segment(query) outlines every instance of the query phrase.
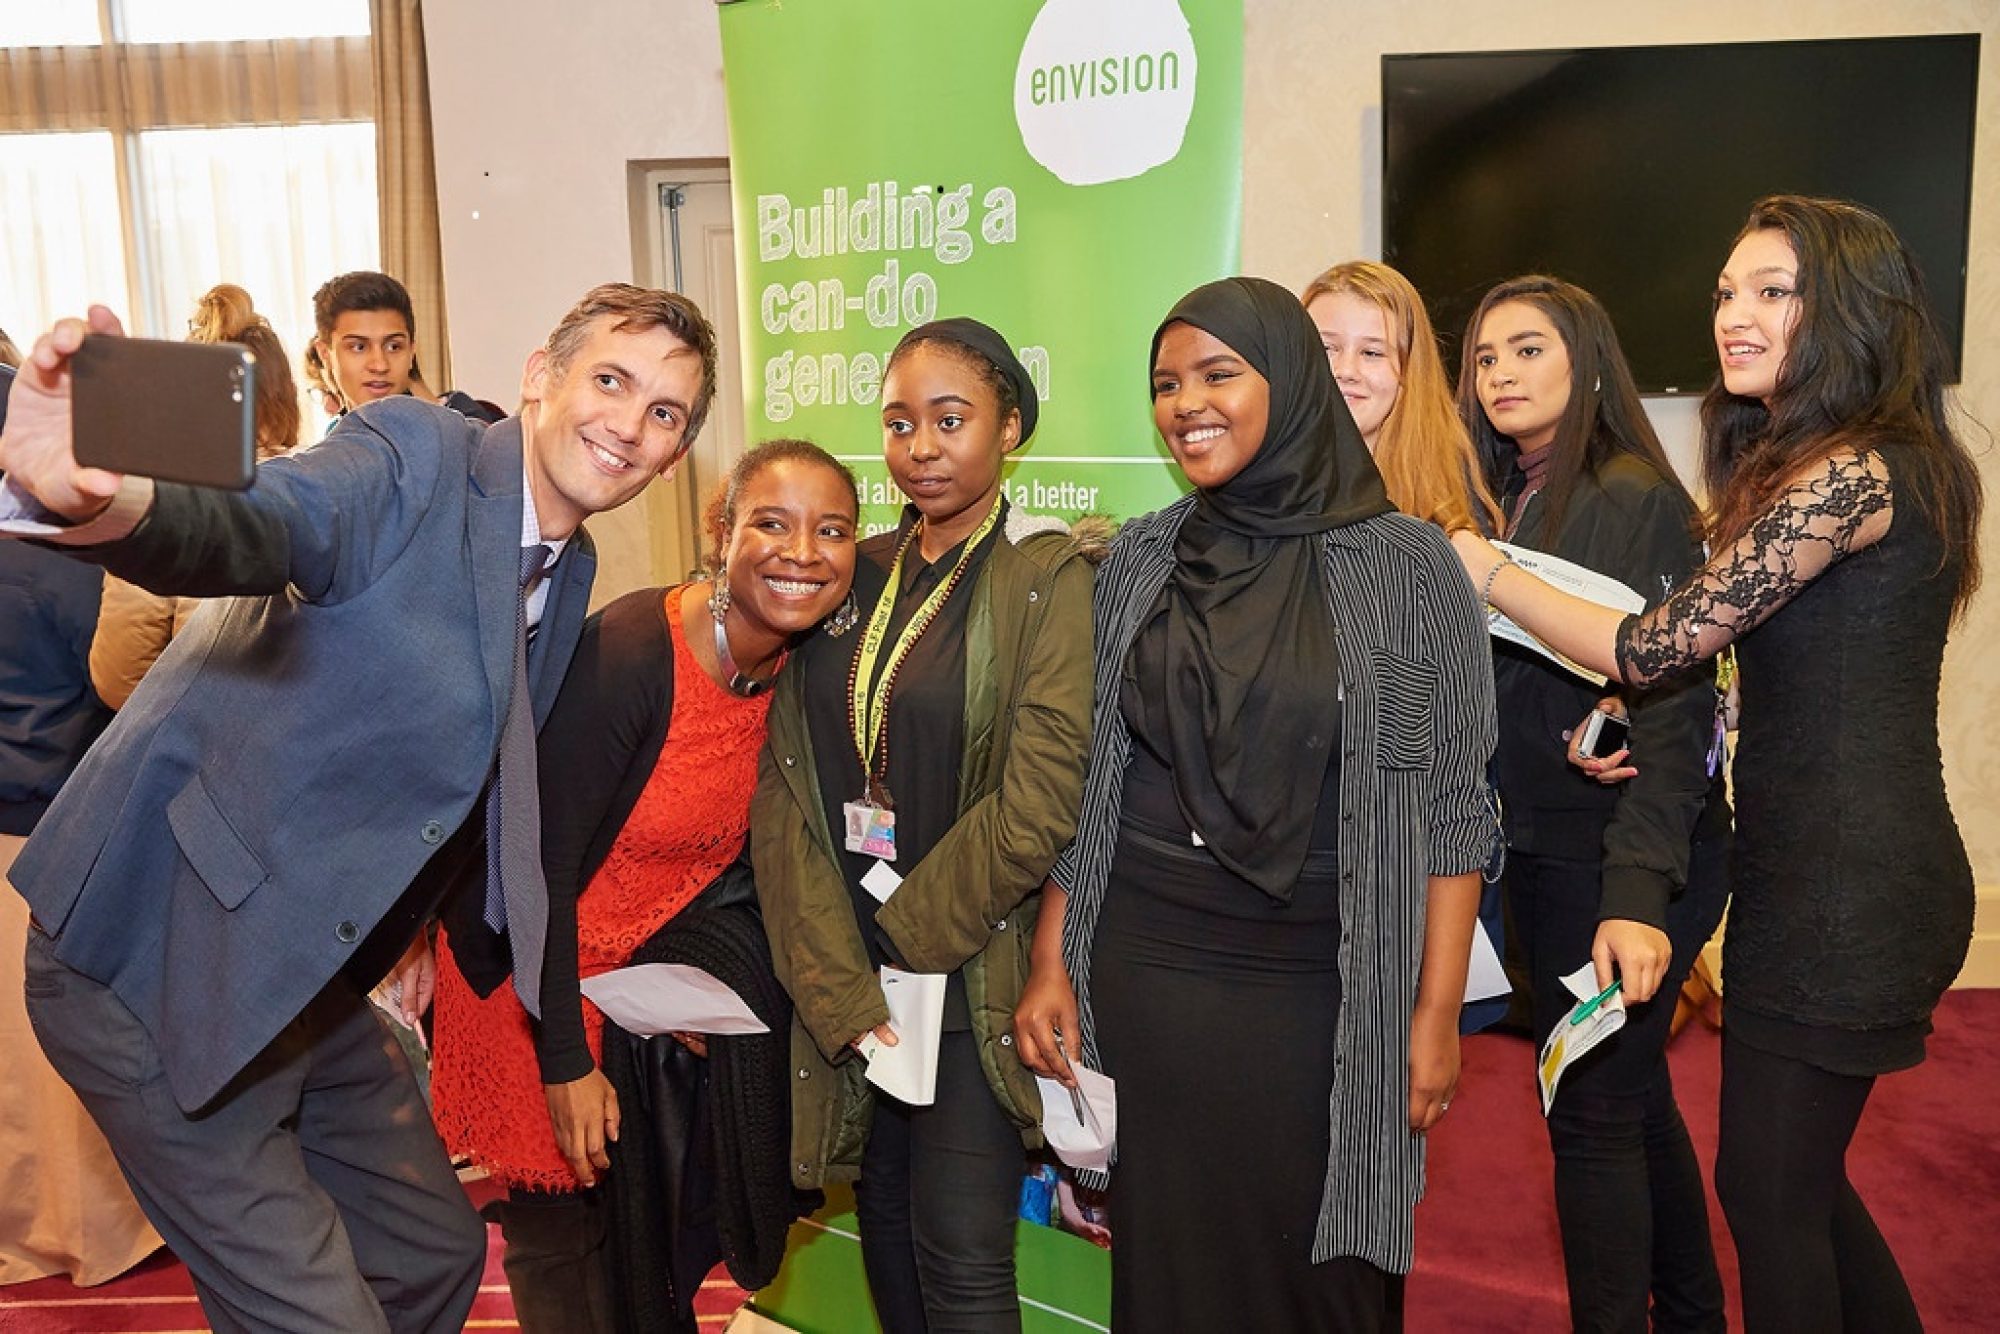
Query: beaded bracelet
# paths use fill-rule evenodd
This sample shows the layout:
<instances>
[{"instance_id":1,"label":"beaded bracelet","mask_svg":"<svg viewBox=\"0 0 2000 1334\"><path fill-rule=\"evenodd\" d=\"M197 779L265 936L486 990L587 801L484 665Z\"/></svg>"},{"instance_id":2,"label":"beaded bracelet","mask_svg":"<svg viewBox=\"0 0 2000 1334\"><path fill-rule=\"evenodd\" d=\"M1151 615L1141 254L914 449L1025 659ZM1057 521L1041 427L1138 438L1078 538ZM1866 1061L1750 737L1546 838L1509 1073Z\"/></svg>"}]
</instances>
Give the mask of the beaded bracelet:
<instances>
[{"instance_id":1,"label":"beaded bracelet","mask_svg":"<svg viewBox=\"0 0 2000 1334\"><path fill-rule=\"evenodd\" d=\"M1481 604L1491 606L1491 592L1497 575L1505 565L1513 563L1511 554L1504 552L1499 552L1500 558L1489 571L1483 582L1481 590Z\"/></svg>"}]
</instances>

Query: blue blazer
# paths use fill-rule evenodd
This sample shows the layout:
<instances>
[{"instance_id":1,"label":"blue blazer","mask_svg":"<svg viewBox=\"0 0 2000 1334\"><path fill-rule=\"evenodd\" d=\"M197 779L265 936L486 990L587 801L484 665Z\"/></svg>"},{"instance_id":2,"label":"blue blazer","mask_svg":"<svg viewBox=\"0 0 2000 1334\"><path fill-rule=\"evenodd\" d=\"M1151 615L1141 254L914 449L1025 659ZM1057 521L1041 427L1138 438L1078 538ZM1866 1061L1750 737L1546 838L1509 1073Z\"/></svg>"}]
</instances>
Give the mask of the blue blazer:
<instances>
[{"instance_id":1,"label":"blue blazer","mask_svg":"<svg viewBox=\"0 0 2000 1334\"><path fill-rule=\"evenodd\" d=\"M411 398L394 398L349 414L320 445L260 466L254 485L241 495L161 484L152 513L130 537L79 553L154 591L222 598L197 612L77 770L10 874L65 964L113 989L156 1040L175 1102L190 1112L210 1101L343 967L477 804L494 763L511 685L523 506L522 433L517 418L489 427ZM547 717L580 630L596 560L580 531L557 564L529 665L537 722Z\"/></svg>"}]
</instances>

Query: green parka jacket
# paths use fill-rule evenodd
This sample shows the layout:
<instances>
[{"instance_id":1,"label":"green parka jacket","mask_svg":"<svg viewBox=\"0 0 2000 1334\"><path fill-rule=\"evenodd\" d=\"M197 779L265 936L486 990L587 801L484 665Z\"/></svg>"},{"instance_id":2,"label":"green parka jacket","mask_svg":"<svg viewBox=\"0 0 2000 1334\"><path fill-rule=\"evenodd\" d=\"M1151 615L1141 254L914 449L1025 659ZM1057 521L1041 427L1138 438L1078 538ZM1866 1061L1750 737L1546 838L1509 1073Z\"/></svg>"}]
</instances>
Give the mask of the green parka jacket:
<instances>
[{"instance_id":1,"label":"green parka jacket","mask_svg":"<svg viewBox=\"0 0 2000 1334\"><path fill-rule=\"evenodd\" d=\"M1015 1049L1010 1021L1027 977L1041 884L1074 831L1092 723L1092 560L1102 555L1109 533L1086 519L1076 531L1021 531L1038 521L1014 512L1000 543L966 593L973 599L966 635L965 723L957 822L928 855L913 868L875 918L905 965L918 972L962 972L982 1065L996 1098L1032 1148L1040 1143L1041 1100ZM803 671L787 671L774 695L751 815L751 841L758 890L776 973L794 1000L792 1169L795 1184L807 1189L857 1176L874 1093L849 1042L889 1018L882 992L863 943L826 821L803 703Z\"/></svg>"}]
</instances>

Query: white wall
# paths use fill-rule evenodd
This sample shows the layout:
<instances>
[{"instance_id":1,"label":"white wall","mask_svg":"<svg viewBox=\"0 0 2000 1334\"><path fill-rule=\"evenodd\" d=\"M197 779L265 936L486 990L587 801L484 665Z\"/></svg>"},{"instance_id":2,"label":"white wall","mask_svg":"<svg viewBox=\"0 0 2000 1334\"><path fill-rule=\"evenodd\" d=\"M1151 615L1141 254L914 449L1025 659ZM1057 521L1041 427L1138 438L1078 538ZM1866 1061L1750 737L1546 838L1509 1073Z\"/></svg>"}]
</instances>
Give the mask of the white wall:
<instances>
[{"instance_id":1,"label":"white wall","mask_svg":"<svg viewBox=\"0 0 2000 1334\"><path fill-rule=\"evenodd\" d=\"M723 159L727 154L719 35L712 5L685 0L576 0L560 7L527 0L427 0L424 15L433 111L446 291L455 386L507 405L515 403L526 357L584 291L601 282L633 280L627 163L651 159ZM652 580L652 524L674 508L660 493L590 522L601 564L594 603Z\"/></svg>"},{"instance_id":2,"label":"white wall","mask_svg":"<svg viewBox=\"0 0 2000 1334\"><path fill-rule=\"evenodd\" d=\"M454 365L464 388L504 399L517 383L520 362L569 303L592 283L632 273L625 168L628 160L721 157L728 152L714 7L694 0L580 0L552 20L546 6L526 0L428 0L426 7ZM1991 0L1774 0L1758 7L1707 0L1646 7L1563 0L1498 7L1453 3L1327 5L1324 0L1246 0L1245 268L1295 286L1335 259L1379 253L1379 57L1386 53L1979 31L1985 36L1962 401L1974 417L2000 430L2000 7ZM1947 658L1942 720L1947 780L1988 909L1974 961L2000 985L2000 727L2000 485L2000 455L1975 431L1993 512L1985 527L1989 585L1956 635ZM1680 460L1693 453L1692 403L1656 399L1653 415ZM1742 114L1755 116L1761 88L1741 88ZM594 520L608 563L623 557Z\"/></svg>"},{"instance_id":3,"label":"white wall","mask_svg":"<svg viewBox=\"0 0 2000 1334\"><path fill-rule=\"evenodd\" d=\"M719 36L712 5L684 0L580 0L554 8L537 0L430 0L424 4L453 363L460 387L507 403L516 394L525 357L583 292L599 282L632 279L626 163L638 159L727 157Z\"/></svg>"}]
</instances>

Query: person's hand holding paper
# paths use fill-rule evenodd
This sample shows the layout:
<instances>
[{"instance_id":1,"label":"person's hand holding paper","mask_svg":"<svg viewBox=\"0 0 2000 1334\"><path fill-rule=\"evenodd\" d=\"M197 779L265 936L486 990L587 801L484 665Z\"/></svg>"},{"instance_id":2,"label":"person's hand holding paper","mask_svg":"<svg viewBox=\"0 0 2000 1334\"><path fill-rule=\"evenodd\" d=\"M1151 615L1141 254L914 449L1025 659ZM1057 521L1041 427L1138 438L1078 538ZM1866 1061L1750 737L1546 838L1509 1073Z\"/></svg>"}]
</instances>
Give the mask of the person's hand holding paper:
<instances>
[{"instance_id":1,"label":"person's hand holding paper","mask_svg":"<svg viewBox=\"0 0 2000 1334\"><path fill-rule=\"evenodd\" d=\"M1043 1100L1043 1131L1050 1147L1071 1168L1104 1170L1109 1167L1116 1137L1115 1081L1073 1060L1068 1068L1076 1083L1073 1089L1056 1080L1037 1075L1037 1084Z\"/></svg>"},{"instance_id":2,"label":"person's hand holding paper","mask_svg":"<svg viewBox=\"0 0 2000 1334\"><path fill-rule=\"evenodd\" d=\"M1491 546L1522 568L1566 593L1625 612L1644 611L1645 598L1626 585L1574 562L1507 542L1494 542ZM1581 678L1601 686L1606 683L1606 677L1559 654L1496 609L1488 607L1489 630L1492 636L1535 650Z\"/></svg>"},{"instance_id":3,"label":"person's hand holding paper","mask_svg":"<svg viewBox=\"0 0 2000 1334\"><path fill-rule=\"evenodd\" d=\"M910 1106L930 1106L935 1100L936 1075L947 975L912 973L886 966L880 970L880 978L896 1041L892 1044L881 1041L874 1033L865 1034L855 1044L857 1050L868 1062L868 1081Z\"/></svg>"}]
</instances>

